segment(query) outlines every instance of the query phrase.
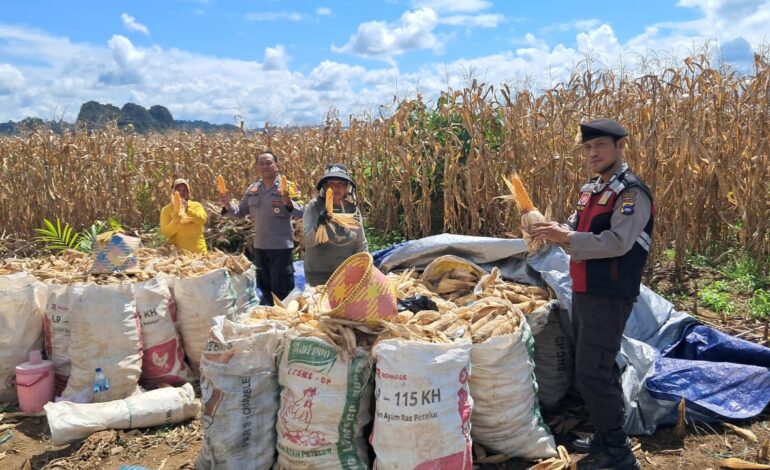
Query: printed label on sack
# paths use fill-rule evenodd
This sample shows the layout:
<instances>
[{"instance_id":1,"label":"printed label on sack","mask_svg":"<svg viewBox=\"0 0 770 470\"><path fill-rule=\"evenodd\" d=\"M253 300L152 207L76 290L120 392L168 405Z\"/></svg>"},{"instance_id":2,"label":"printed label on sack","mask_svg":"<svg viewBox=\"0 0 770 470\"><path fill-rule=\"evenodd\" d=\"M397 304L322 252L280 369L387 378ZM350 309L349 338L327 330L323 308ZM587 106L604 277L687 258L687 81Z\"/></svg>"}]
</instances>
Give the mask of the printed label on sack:
<instances>
[{"instance_id":1,"label":"printed label on sack","mask_svg":"<svg viewBox=\"0 0 770 470\"><path fill-rule=\"evenodd\" d=\"M329 372L334 365L337 359L337 351L331 346L320 342L295 340L291 342L288 354L288 365L299 363L318 368L320 372Z\"/></svg>"},{"instance_id":2,"label":"printed label on sack","mask_svg":"<svg viewBox=\"0 0 770 470\"><path fill-rule=\"evenodd\" d=\"M308 461L322 458L323 462L337 461L344 470L363 470L368 467L359 456L356 436L362 396L365 392L369 375L369 362L365 354L359 353L349 361L337 361L338 355L334 348L320 341L293 339L286 353L286 366L284 370L286 385L281 387L278 420L279 439L277 445L279 451L290 464L302 466ZM344 403L338 398L341 390L344 394Z\"/></svg>"}]
</instances>

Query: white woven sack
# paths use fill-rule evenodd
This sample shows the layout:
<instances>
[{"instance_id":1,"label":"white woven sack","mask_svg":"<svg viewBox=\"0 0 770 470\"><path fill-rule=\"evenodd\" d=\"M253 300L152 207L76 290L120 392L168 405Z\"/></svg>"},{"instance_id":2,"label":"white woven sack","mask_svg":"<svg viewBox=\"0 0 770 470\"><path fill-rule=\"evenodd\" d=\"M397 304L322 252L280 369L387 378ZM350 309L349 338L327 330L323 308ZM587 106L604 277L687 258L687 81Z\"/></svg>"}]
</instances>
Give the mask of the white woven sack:
<instances>
[{"instance_id":1,"label":"white woven sack","mask_svg":"<svg viewBox=\"0 0 770 470\"><path fill-rule=\"evenodd\" d=\"M371 443L377 456L374 468L386 470L439 469L453 470L472 469L470 421L474 401L469 394L468 380L471 370L471 341L463 340L453 343L424 343L394 339L378 342L373 351L376 363L375 391L376 407Z\"/></svg>"},{"instance_id":2,"label":"white woven sack","mask_svg":"<svg viewBox=\"0 0 770 470\"><path fill-rule=\"evenodd\" d=\"M256 271L253 264L249 269L240 274L231 274L231 280L236 296L236 313L239 315L250 312L253 308L259 305L259 300L256 293Z\"/></svg>"},{"instance_id":3,"label":"white woven sack","mask_svg":"<svg viewBox=\"0 0 770 470\"><path fill-rule=\"evenodd\" d=\"M537 385L534 373L533 347L534 343L524 315L519 311L519 328L512 334L492 337L481 343L474 344L471 354L473 373L470 379L470 389L475 402L472 418L472 434L474 441L492 450L511 456L518 456L532 459L556 456L556 446L549 429L542 419L537 398Z\"/></svg>"},{"instance_id":4,"label":"white woven sack","mask_svg":"<svg viewBox=\"0 0 770 470\"><path fill-rule=\"evenodd\" d=\"M141 373L142 355L141 329L134 296L134 284L127 283L118 285L102 285L90 284L83 286L74 286L70 292L69 307L71 334L70 352L71 364L71 373L62 399L80 402L102 402L125 398L139 391L137 384ZM94 372L100 366L109 381L110 390L94 395L92 391Z\"/></svg>"},{"instance_id":5,"label":"white woven sack","mask_svg":"<svg viewBox=\"0 0 770 470\"><path fill-rule=\"evenodd\" d=\"M213 325L213 318L222 315L231 320L236 318L236 294L231 281L231 277L227 269L221 268L196 277L176 278L173 283L172 291L177 310L177 324L183 343L184 350L190 365L194 372L198 370L203 349L208 339L210 329Z\"/></svg>"},{"instance_id":6,"label":"white woven sack","mask_svg":"<svg viewBox=\"0 0 770 470\"><path fill-rule=\"evenodd\" d=\"M80 404L64 401L56 403L50 402L44 406L51 433L51 438L54 445L66 444L84 438L93 433L108 429L130 429L173 424L178 423L197 416L200 411L200 401L196 398L192 385L186 384L181 388L168 387L134 395L125 399L99 403Z\"/></svg>"},{"instance_id":7,"label":"white woven sack","mask_svg":"<svg viewBox=\"0 0 770 470\"><path fill-rule=\"evenodd\" d=\"M362 348L357 348L354 355L341 356L335 348L322 339L314 337L301 337L289 333L279 364L279 382L281 387L280 406L277 423L278 440L277 444L279 468L288 470L321 469L365 470L369 467L368 448L363 431L365 426L371 421L372 365L371 355Z\"/></svg>"},{"instance_id":8,"label":"white woven sack","mask_svg":"<svg viewBox=\"0 0 770 470\"><path fill-rule=\"evenodd\" d=\"M277 378L276 354L287 329L285 323L267 320L253 324L234 323L221 316L215 318L200 364L203 410L201 422L203 430L203 440L196 464L197 469L238 470L242 469L267 470L273 466L275 459L275 423L279 400Z\"/></svg>"},{"instance_id":9,"label":"white woven sack","mask_svg":"<svg viewBox=\"0 0 770 470\"><path fill-rule=\"evenodd\" d=\"M7 403L16 403L18 399L15 386L15 367L27 361L31 350L42 350L42 313L36 293L36 286L32 283L26 283L31 279L21 280L18 276L11 279L0 280L0 402ZM7 286L12 288L3 288Z\"/></svg>"}]
</instances>

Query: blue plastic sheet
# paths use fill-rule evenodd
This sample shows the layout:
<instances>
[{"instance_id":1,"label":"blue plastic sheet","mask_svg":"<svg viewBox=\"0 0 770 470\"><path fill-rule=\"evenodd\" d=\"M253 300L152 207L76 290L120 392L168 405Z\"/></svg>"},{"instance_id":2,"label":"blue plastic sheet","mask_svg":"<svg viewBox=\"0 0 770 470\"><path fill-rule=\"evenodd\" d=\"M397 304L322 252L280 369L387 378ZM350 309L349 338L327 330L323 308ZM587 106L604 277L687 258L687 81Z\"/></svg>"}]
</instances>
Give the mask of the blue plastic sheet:
<instances>
[{"instance_id":1,"label":"blue plastic sheet","mask_svg":"<svg viewBox=\"0 0 770 470\"><path fill-rule=\"evenodd\" d=\"M770 402L770 349L726 334L704 325L696 324L687 327L681 340L668 348L656 361L654 375L647 379L645 386L652 397L678 402L682 397L687 401L687 405L707 415L737 419L749 418L760 414Z\"/></svg>"}]
</instances>

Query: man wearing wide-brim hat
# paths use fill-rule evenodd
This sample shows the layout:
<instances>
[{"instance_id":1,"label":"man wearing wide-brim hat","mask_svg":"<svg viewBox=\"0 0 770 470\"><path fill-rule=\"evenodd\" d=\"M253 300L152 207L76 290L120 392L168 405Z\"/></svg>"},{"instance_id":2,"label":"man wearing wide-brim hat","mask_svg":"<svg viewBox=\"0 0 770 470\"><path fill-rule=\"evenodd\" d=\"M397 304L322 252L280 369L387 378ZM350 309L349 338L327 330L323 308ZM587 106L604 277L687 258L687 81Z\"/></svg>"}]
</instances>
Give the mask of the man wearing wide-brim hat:
<instances>
[{"instance_id":1,"label":"man wearing wide-brim hat","mask_svg":"<svg viewBox=\"0 0 770 470\"><path fill-rule=\"evenodd\" d=\"M651 191L623 162L623 150L629 133L616 120L602 118L581 124L582 152L591 171L599 175L581 188L574 212L565 226L550 222L539 222L531 233L533 238L569 245L571 254L570 273L572 280L572 319L575 342L575 375L577 387L585 403L596 433L589 438L576 440L572 446L576 452L592 454L579 464L579 468L639 469L640 465L631 450L629 439L624 430L624 407L619 368L614 360L620 349L621 338L633 305L639 293L642 272L651 246L654 217Z\"/></svg>"},{"instance_id":2,"label":"man wearing wide-brim hat","mask_svg":"<svg viewBox=\"0 0 770 470\"><path fill-rule=\"evenodd\" d=\"M303 217L303 244L305 248L304 267L306 279L309 285L324 284L342 262L354 254L368 250L362 219L355 196L355 183L349 174L348 167L343 164L335 163L326 166L323 174L316 184L319 195L308 204ZM326 193L328 189L332 190L334 213L354 214L360 226L356 229L346 228L330 222L326 207ZM326 230L328 241L319 244L316 235L318 229Z\"/></svg>"}]
</instances>

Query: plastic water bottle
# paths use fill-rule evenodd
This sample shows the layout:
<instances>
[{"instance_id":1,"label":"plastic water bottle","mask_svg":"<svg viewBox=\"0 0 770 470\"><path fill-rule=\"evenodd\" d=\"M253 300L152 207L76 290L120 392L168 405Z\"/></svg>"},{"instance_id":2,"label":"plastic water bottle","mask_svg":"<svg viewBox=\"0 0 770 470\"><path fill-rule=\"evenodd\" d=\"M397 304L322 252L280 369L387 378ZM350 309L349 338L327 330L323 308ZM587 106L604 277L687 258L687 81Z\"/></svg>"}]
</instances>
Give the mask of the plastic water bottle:
<instances>
[{"instance_id":1,"label":"plastic water bottle","mask_svg":"<svg viewBox=\"0 0 770 470\"><path fill-rule=\"evenodd\" d=\"M109 382L104 373L102 368L96 368L95 371L93 383L93 393L96 394L109 390Z\"/></svg>"}]
</instances>

